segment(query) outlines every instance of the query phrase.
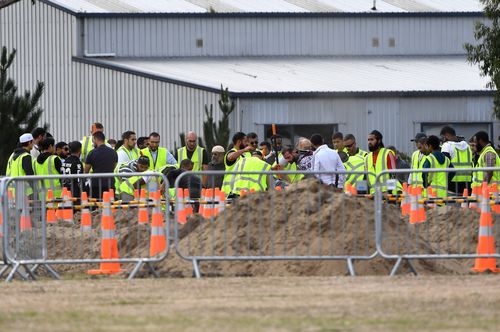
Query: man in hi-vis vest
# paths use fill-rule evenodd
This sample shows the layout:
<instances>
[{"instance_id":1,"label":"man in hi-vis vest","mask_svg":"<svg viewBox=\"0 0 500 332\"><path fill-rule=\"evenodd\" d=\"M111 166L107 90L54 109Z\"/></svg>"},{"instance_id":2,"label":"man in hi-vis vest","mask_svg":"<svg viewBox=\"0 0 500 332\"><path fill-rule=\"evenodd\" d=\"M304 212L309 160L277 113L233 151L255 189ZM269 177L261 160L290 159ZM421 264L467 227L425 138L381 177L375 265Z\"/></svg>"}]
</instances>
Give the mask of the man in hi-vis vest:
<instances>
[{"instance_id":1,"label":"man in hi-vis vest","mask_svg":"<svg viewBox=\"0 0 500 332\"><path fill-rule=\"evenodd\" d=\"M178 149L175 157L179 168L182 160L187 159L191 160L193 164L193 171L200 171L208 169L209 158L208 154L204 148L198 146L197 141L197 136L195 132L191 131L186 134L186 146Z\"/></svg>"}]
</instances>

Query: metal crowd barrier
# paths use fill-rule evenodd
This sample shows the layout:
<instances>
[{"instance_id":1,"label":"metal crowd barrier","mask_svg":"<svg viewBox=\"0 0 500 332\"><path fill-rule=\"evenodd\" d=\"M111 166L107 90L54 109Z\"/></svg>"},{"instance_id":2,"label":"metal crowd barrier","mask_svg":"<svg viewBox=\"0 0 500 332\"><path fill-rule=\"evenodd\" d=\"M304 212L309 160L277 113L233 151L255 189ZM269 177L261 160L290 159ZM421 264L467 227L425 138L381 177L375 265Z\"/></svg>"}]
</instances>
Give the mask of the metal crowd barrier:
<instances>
[{"instance_id":1,"label":"metal crowd barrier","mask_svg":"<svg viewBox=\"0 0 500 332\"><path fill-rule=\"evenodd\" d=\"M302 181L281 191L274 188L279 183L275 179L272 187L265 193L259 191L228 199L215 188L192 195L192 190L187 188L188 179L194 177L216 177L224 174L237 175L268 175L274 178L281 176L302 174L313 179L315 175L368 174L364 172L299 172L283 171L261 172L238 172L207 171L203 172L183 172L175 182L175 189L178 194L175 199L174 234L176 251L181 258L192 262L194 275L199 278L201 274L199 266L200 262L240 261L315 260L345 260L350 274L355 275L353 260L370 260L377 256L375 241L375 228L374 215L359 208L363 202L372 206L374 202L362 198L349 200L347 195L336 193L333 188L323 185L316 181L306 182ZM366 181L359 181L357 191L366 190ZM299 201L299 196L302 191L308 191L307 200ZM199 217L188 217L197 211Z\"/></svg>"},{"instance_id":2,"label":"metal crowd barrier","mask_svg":"<svg viewBox=\"0 0 500 332\"><path fill-rule=\"evenodd\" d=\"M377 179L375 200L376 210L376 242L377 250L381 257L396 261L390 275L395 275L403 262L406 262L413 273L418 274L412 262L414 260L447 259L500 258L498 235L500 235L498 221L500 217L499 195L497 185L489 186L490 195L486 199L482 198L481 192L472 194L470 184L466 193L448 191L446 195L437 195L435 191L425 194L429 188L424 188L422 196L416 189L394 195L389 192L383 192L383 188L389 188L394 184L381 183L388 175L392 178L401 173L409 173L409 170L389 170L378 174ZM497 239L494 253L477 253L478 236L488 235L487 240L492 247L491 241ZM411 173L433 174L444 173L457 172L457 168L441 169L411 170ZM484 200L483 210L489 207L491 214L491 224L480 225L481 211L481 204ZM500 168L461 168L460 172L495 171L500 171Z\"/></svg>"},{"instance_id":3,"label":"metal crowd barrier","mask_svg":"<svg viewBox=\"0 0 500 332\"><path fill-rule=\"evenodd\" d=\"M0 198L2 203L3 237L2 250L3 266L0 264L0 276L11 268L6 280L9 281L17 275L24 279L30 278L35 279L41 268L45 269L47 274L58 279L60 274L56 270L65 271L70 270L67 265L79 265L83 270L83 265L100 264L100 269L87 272L91 274L112 274L122 272L119 264L135 264L129 275L130 279L134 278L144 264L154 276L158 275L153 265L165 259L169 253L170 231L170 211L169 183L165 176L160 173L120 173L120 178L124 181L132 177L140 176L145 181L140 188L138 182L132 186L135 195L126 196L126 202L107 190L115 187L115 174L99 174L44 176L32 176L0 179ZM55 195L62 180L65 184L60 195ZM163 187L166 195L160 196L158 190ZM87 203L83 198L88 193Z\"/></svg>"}]
</instances>

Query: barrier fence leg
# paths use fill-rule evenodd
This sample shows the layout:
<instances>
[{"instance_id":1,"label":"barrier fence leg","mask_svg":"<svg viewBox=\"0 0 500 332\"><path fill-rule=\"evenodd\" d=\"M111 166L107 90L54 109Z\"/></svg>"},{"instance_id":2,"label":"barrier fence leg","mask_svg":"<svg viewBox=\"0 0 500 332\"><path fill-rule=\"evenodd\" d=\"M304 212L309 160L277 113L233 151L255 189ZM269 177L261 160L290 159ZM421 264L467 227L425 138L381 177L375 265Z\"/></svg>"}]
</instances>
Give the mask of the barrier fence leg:
<instances>
[{"instance_id":1,"label":"barrier fence leg","mask_svg":"<svg viewBox=\"0 0 500 332\"><path fill-rule=\"evenodd\" d=\"M143 261L141 259L135 266L129 275L128 280L131 280L135 278L135 276L138 272L142 266L143 265Z\"/></svg>"},{"instance_id":2,"label":"barrier fence leg","mask_svg":"<svg viewBox=\"0 0 500 332\"><path fill-rule=\"evenodd\" d=\"M403 260L404 259L407 263L409 267L409 269L414 275L418 275L417 271L416 270L410 260L406 258L400 257L399 257L396 262L392 270L391 269L390 277L395 276Z\"/></svg>"},{"instance_id":3,"label":"barrier fence leg","mask_svg":"<svg viewBox=\"0 0 500 332\"><path fill-rule=\"evenodd\" d=\"M136 275L144 264L148 267L148 269L152 275L156 278L159 278L159 276L158 272L154 269L153 265L149 262L144 263L143 261L139 261L135 266L128 278L128 280L130 280L134 279Z\"/></svg>"},{"instance_id":4,"label":"barrier fence leg","mask_svg":"<svg viewBox=\"0 0 500 332\"><path fill-rule=\"evenodd\" d=\"M0 278L2 278L4 273L8 270L9 266L10 265L6 265L1 269L0 270Z\"/></svg>"},{"instance_id":5,"label":"barrier fence leg","mask_svg":"<svg viewBox=\"0 0 500 332\"><path fill-rule=\"evenodd\" d=\"M197 279L201 278L201 274L200 273L198 261L195 259L192 260L193 268L193 276L197 278Z\"/></svg>"},{"instance_id":6,"label":"barrier fence leg","mask_svg":"<svg viewBox=\"0 0 500 332\"><path fill-rule=\"evenodd\" d=\"M151 273L155 278L159 278L159 274L158 273L154 268L150 262L147 262L146 264Z\"/></svg>"},{"instance_id":7,"label":"barrier fence leg","mask_svg":"<svg viewBox=\"0 0 500 332\"><path fill-rule=\"evenodd\" d=\"M60 276L50 265L46 264L41 265L47 270L47 271L54 279L59 280L62 278Z\"/></svg>"},{"instance_id":8,"label":"barrier fence leg","mask_svg":"<svg viewBox=\"0 0 500 332\"><path fill-rule=\"evenodd\" d=\"M28 278L23 275L18 271L19 267L19 264L15 264L12 268L11 272L9 274L6 279L6 282L10 282L15 277L13 276L17 273L25 280Z\"/></svg>"},{"instance_id":9,"label":"barrier fence leg","mask_svg":"<svg viewBox=\"0 0 500 332\"><path fill-rule=\"evenodd\" d=\"M33 280L37 280L36 275L35 277L35 273L32 272L28 265L22 265L24 268L28 276L29 275Z\"/></svg>"},{"instance_id":10,"label":"barrier fence leg","mask_svg":"<svg viewBox=\"0 0 500 332\"><path fill-rule=\"evenodd\" d=\"M350 276L356 276L356 275L353 264L353 260L350 258L348 258L347 261L347 265Z\"/></svg>"}]
</instances>

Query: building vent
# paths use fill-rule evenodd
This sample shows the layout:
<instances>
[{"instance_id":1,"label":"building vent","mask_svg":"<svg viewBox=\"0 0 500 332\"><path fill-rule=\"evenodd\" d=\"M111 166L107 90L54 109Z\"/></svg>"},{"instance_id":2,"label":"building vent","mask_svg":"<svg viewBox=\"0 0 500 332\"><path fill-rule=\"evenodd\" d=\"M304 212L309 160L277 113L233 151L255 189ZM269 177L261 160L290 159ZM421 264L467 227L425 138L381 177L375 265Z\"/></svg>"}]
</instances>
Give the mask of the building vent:
<instances>
[{"instance_id":1,"label":"building vent","mask_svg":"<svg viewBox=\"0 0 500 332\"><path fill-rule=\"evenodd\" d=\"M203 46L203 39L201 38L197 39L196 40L196 47L198 48L202 48Z\"/></svg>"},{"instance_id":2,"label":"building vent","mask_svg":"<svg viewBox=\"0 0 500 332\"><path fill-rule=\"evenodd\" d=\"M372 47L379 47L379 39L377 38L372 38Z\"/></svg>"},{"instance_id":3,"label":"building vent","mask_svg":"<svg viewBox=\"0 0 500 332\"><path fill-rule=\"evenodd\" d=\"M388 43L388 45L390 48L394 48L395 46L395 38L389 38Z\"/></svg>"}]
</instances>

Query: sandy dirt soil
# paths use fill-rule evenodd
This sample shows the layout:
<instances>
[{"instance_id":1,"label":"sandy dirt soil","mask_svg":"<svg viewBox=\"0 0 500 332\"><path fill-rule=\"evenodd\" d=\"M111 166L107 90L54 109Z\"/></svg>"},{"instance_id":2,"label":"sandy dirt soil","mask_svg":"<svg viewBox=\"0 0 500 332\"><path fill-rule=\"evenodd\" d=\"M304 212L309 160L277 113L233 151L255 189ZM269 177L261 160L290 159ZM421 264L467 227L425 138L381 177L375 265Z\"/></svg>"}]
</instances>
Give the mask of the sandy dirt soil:
<instances>
[{"instance_id":1,"label":"sandy dirt soil","mask_svg":"<svg viewBox=\"0 0 500 332\"><path fill-rule=\"evenodd\" d=\"M199 280L171 278L137 280L130 282L119 279L109 279L24 282L1 283L0 320L0 330L77 331L284 331L497 331L500 325L500 289L497 275L470 276L370 277L329 277L207 278Z\"/></svg>"}]
</instances>

